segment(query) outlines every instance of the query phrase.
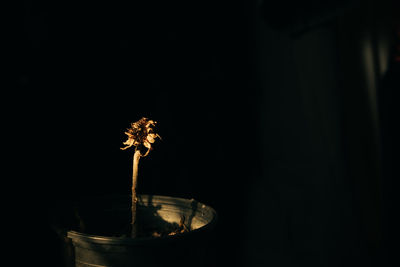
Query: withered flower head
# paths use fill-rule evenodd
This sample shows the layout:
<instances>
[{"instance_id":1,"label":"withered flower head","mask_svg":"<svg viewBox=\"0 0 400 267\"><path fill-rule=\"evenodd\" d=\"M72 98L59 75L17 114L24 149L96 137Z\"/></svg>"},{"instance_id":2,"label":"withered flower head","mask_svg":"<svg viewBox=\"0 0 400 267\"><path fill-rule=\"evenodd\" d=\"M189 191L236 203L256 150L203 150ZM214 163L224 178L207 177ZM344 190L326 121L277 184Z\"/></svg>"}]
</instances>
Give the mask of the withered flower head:
<instances>
[{"instance_id":1,"label":"withered flower head","mask_svg":"<svg viewBox=\"0 0 400 267\"><path fill-rule=\"evenodd\" d=\"M156 138L162 138L158 134L154 133L154 129L153 128L157 122L148 119L144 117L137 122L131 123L131 127L126 130L125 134L129 137L123 144L127 146L120 148L121 150L125 150L133 146L137 149L143 146L147 148L147 150L143 157L147 156L152 148L150 145L154 143Z\"/></svg>"}]
</instances>

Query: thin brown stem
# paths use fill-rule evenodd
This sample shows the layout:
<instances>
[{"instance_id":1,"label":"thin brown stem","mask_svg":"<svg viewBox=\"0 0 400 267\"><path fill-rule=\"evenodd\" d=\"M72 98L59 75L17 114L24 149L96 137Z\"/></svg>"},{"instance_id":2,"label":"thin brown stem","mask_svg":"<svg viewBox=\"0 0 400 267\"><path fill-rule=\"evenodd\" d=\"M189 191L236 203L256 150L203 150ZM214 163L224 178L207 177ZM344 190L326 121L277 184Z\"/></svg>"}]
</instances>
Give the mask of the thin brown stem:
<instances>
[{"instance_id":1,"label":"thin brown stem","mask_svg":"<svg viewBox=\"0 0 400 267\"><path fill-rule=\"evenodd\" d=\"M135 152L133 158L133 165L132 186L132 200L131 213L132 217L131 224L131 237L136 239L137 235L137 226L136 219L137 199L136 190L138 174L138 167L141 154L139 149L135 149Z\"/></svg>"}]
</instances>

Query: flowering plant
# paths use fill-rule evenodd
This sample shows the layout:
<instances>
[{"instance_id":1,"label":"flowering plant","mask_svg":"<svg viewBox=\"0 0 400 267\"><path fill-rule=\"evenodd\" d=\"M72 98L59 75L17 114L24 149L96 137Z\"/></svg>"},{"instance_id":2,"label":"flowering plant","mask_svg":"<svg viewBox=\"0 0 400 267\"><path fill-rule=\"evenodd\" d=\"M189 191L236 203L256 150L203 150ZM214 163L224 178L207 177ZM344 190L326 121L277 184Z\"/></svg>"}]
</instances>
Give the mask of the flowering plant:
<instances>
[{"instance_id":1,"label":"flowering plant","mask_svg":"<svg viewBox=\"0 0 400 267\"><path fill-rule=\"evenodd\" d=\"M135 150L133 158L132 190L132 199L131 212L132 216L131 223L131 237L134 238L137 236L136 211L137 201L136 191L138 172L139 159L142 157L146 157L152 149L152 144L155 142L156 138L161 138L158 134L154 132L154 128L157 123L144 117L137 122L131 123L131 127L127 129L125 133L129 138L123 143L125 146L119 149L125 150L133 146L135 147ZM147 151L143 154L140 150L147 149Z\"/></svg>"}]
</instances>

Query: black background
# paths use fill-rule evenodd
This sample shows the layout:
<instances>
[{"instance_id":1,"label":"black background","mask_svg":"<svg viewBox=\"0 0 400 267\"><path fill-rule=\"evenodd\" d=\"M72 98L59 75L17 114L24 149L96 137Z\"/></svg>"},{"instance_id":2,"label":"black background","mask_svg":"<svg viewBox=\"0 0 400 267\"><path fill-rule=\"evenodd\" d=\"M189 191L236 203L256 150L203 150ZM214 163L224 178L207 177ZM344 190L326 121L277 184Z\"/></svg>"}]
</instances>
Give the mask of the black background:
<instances>
[{"instance_id":1,"label":"black background","mask_svg":"<svg viewBox=\"0 0 400 267\"><path fill-rule=\"evenodd\" d=\"M12 96L19 100L13 111L17 116L13 123L20 148L12 154L16 161L15 180L20 194L27 196L27 217L31 227L22 231L23 236L34 235L25 243L35 253L29 261L52 265L58 258L57 239L46 222L48 211L60 200L73 200L79 196L115 193L129 194L130 186L132 151L121 151L125 128L143 116L156 120L162 140L156 143L152 152L140 162L139 192L197 199L215 208L219 216L215 242L211 245L218 252L210 261L210 266L238 264L242 266L337 266L391 264L397 232L392 213L398 202L395 192L396 187L393 154L385 147L395 148L393 121L396 117L396 66L388 64L390 72L377 71L380 36L393 36L394 15L389 1L327 1L323 4L312 0L299 3L264 1L154 1L142 3L87 1L22 1L12 28L13 61L11 67L14 87ZM372 67L378 92L370 93L371 81L365 73L365 65ZM366 39L376 57L367 65L364 53ZM42 244L38 252L34 239L40 237ZM391 54L393 44L389 42L384 51ZM383 122L377 125L374 116L379 116ZM380 100L379 109L373 109Z\"/></svg>"}]
</instances>

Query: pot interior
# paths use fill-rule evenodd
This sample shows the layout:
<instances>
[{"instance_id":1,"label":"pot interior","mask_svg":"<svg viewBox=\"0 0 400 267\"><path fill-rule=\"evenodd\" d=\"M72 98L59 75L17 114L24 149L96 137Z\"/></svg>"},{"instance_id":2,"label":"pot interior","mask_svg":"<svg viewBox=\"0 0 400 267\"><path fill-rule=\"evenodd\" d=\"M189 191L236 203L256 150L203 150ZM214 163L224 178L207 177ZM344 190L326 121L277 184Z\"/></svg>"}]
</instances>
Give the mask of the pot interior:
<instances>
[{"instance_id":1,"label":"pot interior","mask_svg":"<svg viewBox=\"0 0 400 267\"><path fill-rule=\"evenodd\" d=\"M214 210L210 207L194 200L173 197L152 195L138 195L137 218L137 223L139 231L139 237L145 237L157 232L169 232L173 231L183 224L185 228L191 231L203 228L211 223L215 220L216 214ZM129 235L131 218L131 200L130 196L110 196L106 197L96 197L90 198L80 201L74 210L75 216L78 222L79 222L74 230L82 233L94 235L124 237Z\"/></svg>"}]
</instances>

